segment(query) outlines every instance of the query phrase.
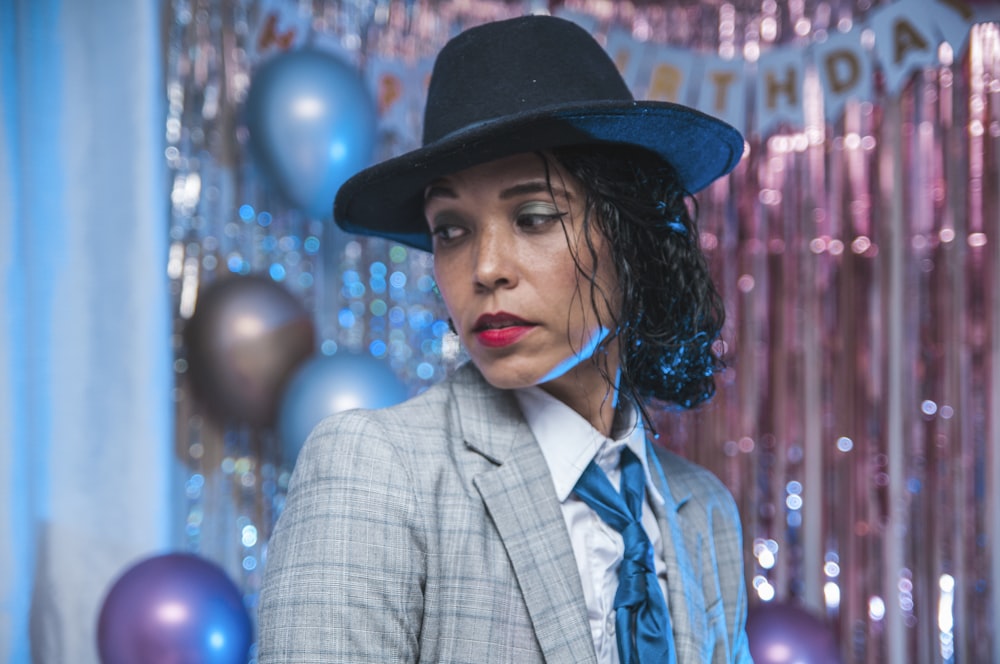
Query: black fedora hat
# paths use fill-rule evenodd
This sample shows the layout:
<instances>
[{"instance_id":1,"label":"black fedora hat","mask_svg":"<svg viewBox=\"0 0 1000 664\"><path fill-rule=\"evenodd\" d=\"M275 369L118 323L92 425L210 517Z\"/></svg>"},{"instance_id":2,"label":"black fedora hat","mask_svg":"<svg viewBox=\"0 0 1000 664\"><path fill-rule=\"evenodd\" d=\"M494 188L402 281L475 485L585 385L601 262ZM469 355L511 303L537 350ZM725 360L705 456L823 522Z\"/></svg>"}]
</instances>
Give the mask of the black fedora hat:
<instances>
[{"instance_id":1,"label":"black fedora hat","mask_svg":"<svg viewBox=\"0 0 1000 664\"><path fill-rule=\"evenodd\" d=\"M437 56L431 77L425 110L422 147L363 170L341 185L334 204L334 220L348 232L385 237L430 252L431 242L423 215L423 192L426 185L438 177L505 156L561 146L594 143L621 143L641 146L659 154L675 167L686 189L693 194L732 170L743 156L744 140L738 131L722 121L685 106L665 102L635 101L610 57L591 35L573 22L539 14L485 24L467 30L449 41Z\"/></svg>"}]
</instances>

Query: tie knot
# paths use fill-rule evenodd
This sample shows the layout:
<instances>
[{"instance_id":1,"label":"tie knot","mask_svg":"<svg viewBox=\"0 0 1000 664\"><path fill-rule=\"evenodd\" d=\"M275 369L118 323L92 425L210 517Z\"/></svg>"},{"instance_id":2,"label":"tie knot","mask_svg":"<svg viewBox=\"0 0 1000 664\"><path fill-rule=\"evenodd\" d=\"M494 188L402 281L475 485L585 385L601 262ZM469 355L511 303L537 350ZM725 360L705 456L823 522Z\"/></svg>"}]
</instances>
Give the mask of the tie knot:
<instances>
[{"instance_id":1,"label":"tie knot","mask_svg":"<svg viewBox=\"0 0 1000 664\"><path fill-rule=\"evenodd\" d=\"M624 531L629 525L640 520L644 498L644 472L641 465L632 453L622 454L623 465L622 472L621 493L614 488L607 476L595 461L590 462L574 488L574 493L598 514L600 518L620 533Z\"/></svg>"},{"instance_id":2,"label":"tie knot","mask_svg":"<svg viewBox=\"0 0 1000 664\"><path fill-rule=\"evenodd\" d=\"M621 531L624 547L623 557L625 561L631 561L642 566L647 572L655 572L653 547L640 521L634 521Z\"/></svg>"}]
</instances>

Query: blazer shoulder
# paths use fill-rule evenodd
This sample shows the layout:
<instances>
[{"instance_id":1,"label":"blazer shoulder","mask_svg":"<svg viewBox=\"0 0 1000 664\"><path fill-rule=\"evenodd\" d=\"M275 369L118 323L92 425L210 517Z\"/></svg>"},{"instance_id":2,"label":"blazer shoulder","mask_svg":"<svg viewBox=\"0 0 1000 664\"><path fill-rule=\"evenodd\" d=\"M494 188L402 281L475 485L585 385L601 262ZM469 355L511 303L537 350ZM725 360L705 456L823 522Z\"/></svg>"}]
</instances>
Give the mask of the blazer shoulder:
<instances>
[{"instance_id":1,"label":"blazer shoulder","mask_svg":"<svg viewBox=\"0 0 1000 664\"><path fill-rule=\"evenodd\" d=\"M699 503L707 512L711 508L721 508L738 524L740 519L736 502L730 490L713 472L698 464L675 453L658 446L653 446L671 491L677 500L682 503Z\"/></svg>"},{"instance_id":2,"label":"blazer shoulder","mask_svg":"<svg viewBox=\"0 0 1000 664\"><path fill-rule=\"evenodd\" d=\"M310 436L309 445L316 439L329 446L349 445L351 440L361 439L370 440L376 439L390 443L396 439L423 438L430 432L440 433L447 425L451 394L448 378L396 405L378 409L351 409L328 416L316 426Z\"/></svg>"},{"instance_id":3,"label":"blazer shoulder","mask_svg":"<svg viewBox=\"0 0 1000 664\"><path fill-rule=\"evenodd\" d=\"M721 480L710 470L690 460L660 446L652 445L664 472L671 484L704 490L714 493L719 492L729 494L729 490Z\"/></svg>"},{"instance_id":4,"label":"blazer shoulder","mask_svg":"<svg viewBox=\"0 0 1000 664\"><path fill-rule=\"evenodd\" d=\"M315 427L305 444L300 457L320 466L332 463L341 463L344 456L377 457L400 468L411 468L416 475L425 475L436 464L452 462L463 445L465 425L479 421L481 412L493 412L500 401L496 389L488 386L476 369L464 364L446 378L407 400L394 406L378 409L352 409L328 416Z\"/></svg>"}]
</instances>

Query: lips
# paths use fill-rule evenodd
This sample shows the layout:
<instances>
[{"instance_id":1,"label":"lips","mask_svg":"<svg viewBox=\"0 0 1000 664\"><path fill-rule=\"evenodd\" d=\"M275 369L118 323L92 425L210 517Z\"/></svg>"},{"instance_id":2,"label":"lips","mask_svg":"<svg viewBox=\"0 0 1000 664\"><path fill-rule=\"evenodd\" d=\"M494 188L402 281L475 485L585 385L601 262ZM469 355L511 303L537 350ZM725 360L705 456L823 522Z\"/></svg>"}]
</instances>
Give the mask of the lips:
<instances>
[{"instance_id":1,"label":"lips","mask_svg":"<svg viewBox=\"0 0 1000 664\"><path fill-rule=\"evenodd\" d=\"M476 320L473 331L477 333L484 330L504 328L514 326L528 326L533 324L515 315L504 312L493 313L483 314Z\"/></svg>"},{"instance_id":2,"label":"lips","mask_svg":"<svg viewBox=\"0 0 1000 664\"><path fill-rule=\"evenodd\" d=\"M504 347L512 344L519 340L534 329L535 324L509 313L502 312L481 315L476 321L473 328L473 332L478 342L485 347L494 348Z\"/></svg>"}]
</instances>

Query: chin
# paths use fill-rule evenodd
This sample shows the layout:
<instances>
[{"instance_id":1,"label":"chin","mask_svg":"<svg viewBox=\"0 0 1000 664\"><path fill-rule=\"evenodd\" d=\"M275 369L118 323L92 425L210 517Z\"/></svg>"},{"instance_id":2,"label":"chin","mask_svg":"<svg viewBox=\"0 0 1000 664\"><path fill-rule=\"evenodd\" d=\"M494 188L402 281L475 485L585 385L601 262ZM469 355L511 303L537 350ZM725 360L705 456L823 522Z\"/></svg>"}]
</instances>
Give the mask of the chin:
<instances>
[{"instance_id":1,"label":"chin","mask_svg":"<svg viewBox=\"0 0 1000 664\"><path fill-rule=\"evenodd\" d=\"M526 371L520 371L513 367L496 366L500 364L495 360L483 363L473 359L473 362L488 383L497 389L510 390L534 386L545 381L544 374L539 374L536 366Z\"/></svg>"}]
</instances>

